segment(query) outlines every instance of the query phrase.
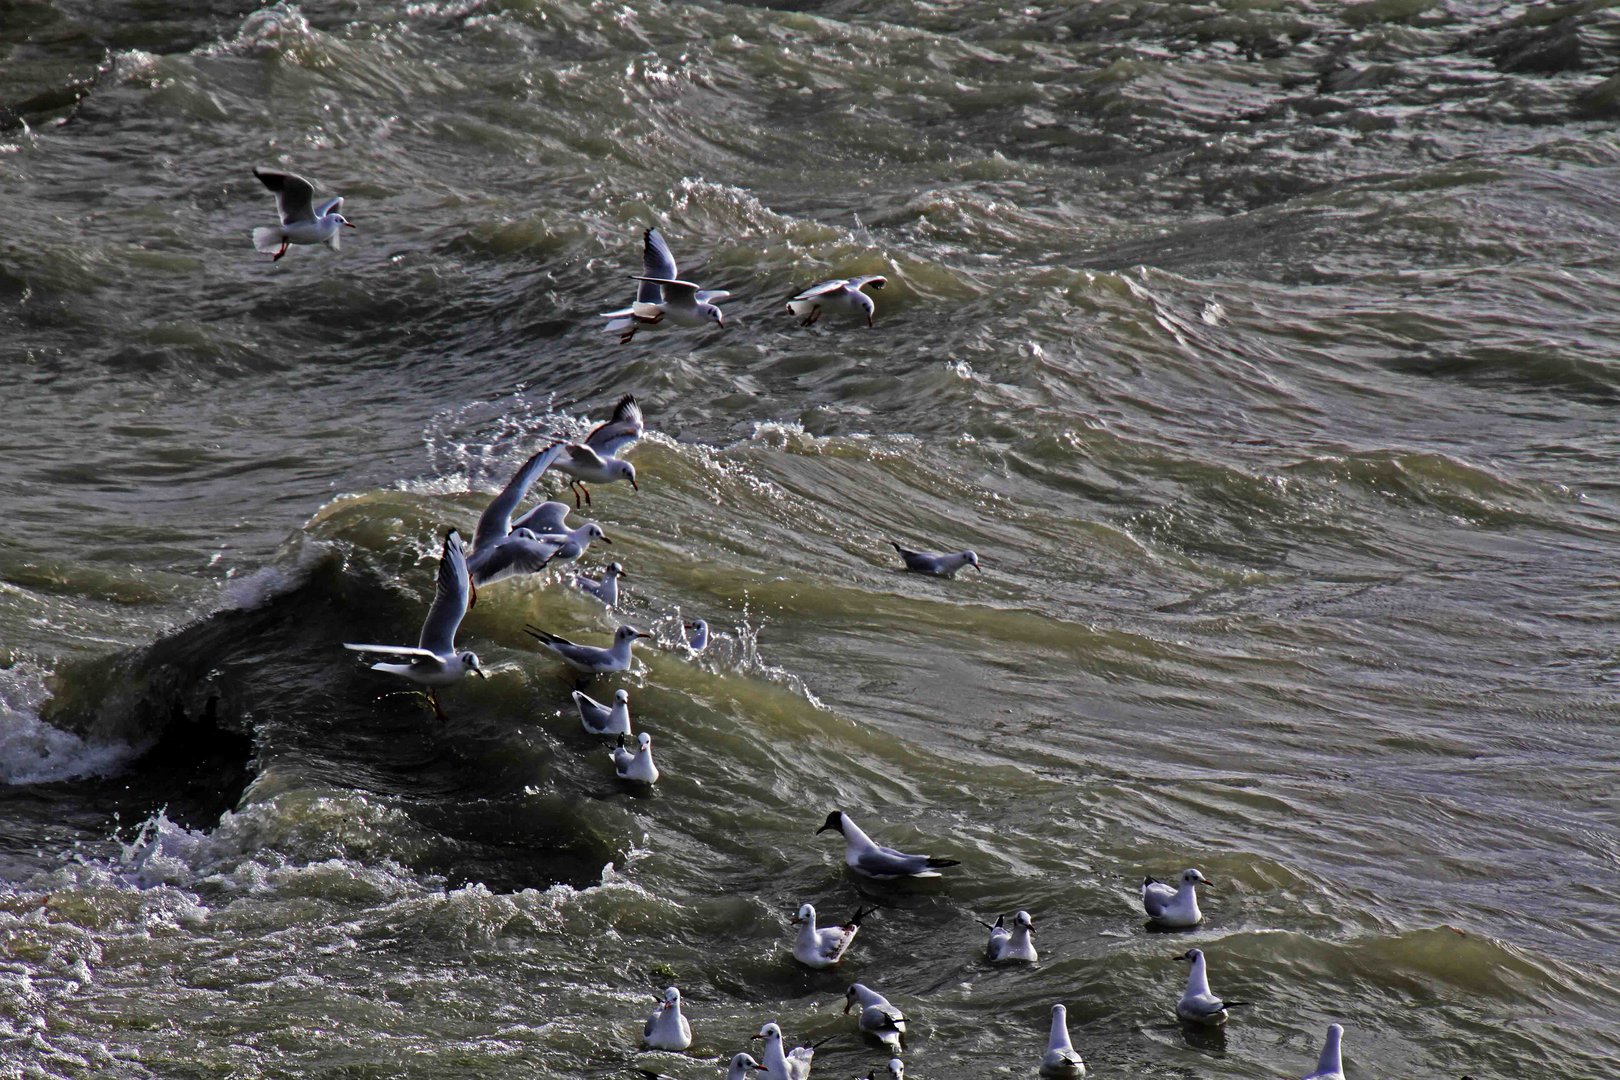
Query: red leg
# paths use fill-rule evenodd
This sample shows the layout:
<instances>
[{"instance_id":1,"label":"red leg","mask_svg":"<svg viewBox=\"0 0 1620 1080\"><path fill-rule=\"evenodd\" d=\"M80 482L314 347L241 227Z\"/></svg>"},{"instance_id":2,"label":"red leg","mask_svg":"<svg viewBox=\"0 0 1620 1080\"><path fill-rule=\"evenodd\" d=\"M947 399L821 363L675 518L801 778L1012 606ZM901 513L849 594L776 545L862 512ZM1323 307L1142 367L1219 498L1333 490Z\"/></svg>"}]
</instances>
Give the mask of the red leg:
<instances>
[{"instance_id":1,"label":"red leg","mask_svg":"<svg viewBox=\"0 0 1620 1080\"><path fill-rule=\"evenodd\" d=\"M273 257L272 261L279 261L287 252L289 247L290 241L284 238L279 249Z\"/></svg>"},{"instance_id":2,"label":"red leg","mask_svg":"<svg viewBox=\"0 0 1620 1080\"><path fill-rule=\"evenodd\" d=\"M436 718L442 722L448 722L449 718L442 708L437 698L436 689L428 692L427 697L434 711Z\"/></svg>"}]
</instances>

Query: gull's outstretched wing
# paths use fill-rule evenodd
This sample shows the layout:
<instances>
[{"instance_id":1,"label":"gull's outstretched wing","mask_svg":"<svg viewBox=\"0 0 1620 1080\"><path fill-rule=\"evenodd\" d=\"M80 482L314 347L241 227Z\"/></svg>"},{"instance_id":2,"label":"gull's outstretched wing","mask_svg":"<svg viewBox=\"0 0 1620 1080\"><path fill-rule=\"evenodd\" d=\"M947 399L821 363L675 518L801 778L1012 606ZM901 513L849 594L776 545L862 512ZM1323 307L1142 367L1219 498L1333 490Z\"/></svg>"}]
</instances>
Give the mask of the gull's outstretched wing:
<instances>
[{"instance_id":1,"label":"gull's outstretched wing","mask_svg":"<svg viewBox=\"0 0 1620 1080\"><path fill-rule=\"evenodd\" d=\"M592 430L585 438L584 444L602 457L615 457L621 449L628 447L640 438L644 430L644 418L641 408L633 396L627 394L619 400L610 419Z\"/></svg>"},{"instance_id":2,"label":"gull's outstretched wing","mask_svg":"<svg viewBox=\"0 0 1620 1080\"><path fill-rule=\"evenodd\" d=\"M565 502L547 501L539 504L511 523L511 530L526 527L538 535L567 533L566 518L571 509Z\"/></svg>"},{"instance_id":3,"label":"gull's outstretched wing","mask_svg":"<svg viewBox=\"0 0 1620 1080\"><path fill-rule=\"evenodd\" d=\"M344 197L339 196L326 200L315 206L313 211L316 218L324 217L329 214L340 210L344 200Z\"/></svg>"},{"instance_id":4,"label":"gull's outstretched wing","mask_svg":"<svg viewBox=\"0 0 1620 1080\"><path fill-rule=\"evenodd\" d=\"M474 533L473 548L475 552L506 537L514 528L511 516L536 479L545 472L562 452L565 444L555 443L531 457L515 474L503 491L489 505L480 518Z\"/></svg>"},{"instance_id":5,"label":"gull's outstretched wing","mask_svg":"<svg viewBox=\"0 0 1620 1080\"><path fill-rule=\"evenodd\" d=\"M881 275L867 275L850 279L848 283L850 288L855 290L868 289L881 289L887 286L887 278Z\"/></svg>"},{"instance_id":6,"label":"gull's outstretched wing","mask_svg":"<svg viewBox=\"0 0 1620 1080\"><path fill-rule=\"evenodd\" d=\"M299 222L311 222L316 219L312 204L313 196L313 187L307 180L295 174L273 170L261 170L255 166L253 173L270 190L276 194L279 215L283 226Z\"/></svg>"},{"instance_id":7,"label":"gull's outstretched wing","mask_svg":"<svg viewBox=\"0 0 1620 1080\"><path fill-rule=\"evenodd\" d=\"M454 636L468 608L471 594L471 584L462 542L458 532L452 528L446 535L438 571L435 596L423 625L418 647L442 656L454 655Z\"/></svg>"},{"instance_id":8,"label":"gull's outstretched wing","mask_svg":"<svg viewBox=\"0 0 1620 1080\"><path fill-rule=\"evenodd\" d=\"M837 279L822 282L812 286L804 291L791 298L794 301L808 300L842 291L850 282L845 279Z\"/></svg>"},{"instance_id":9,"label":"gull's outstretched wing","mask_svg":"<svg viewBox=\"0 0 1620 1080\"><path fill-rule=\"evenodd\" d=\"M673 278L656 278L645 276L636 276L635 279L644 283L652 282L661 288L665 303L673 302L682 303L696 302L699 286L695 283ZM638 304L642 302L638 297Z\"/></svg>"},{"instance_id":10,"label":"gull's outstretched wing","mask_svg":"<svg viewBox=\"0 0 1620 1080\"><path fill-rule=\"evenodd\" d=\"M644 260L642 281L637 297L638 302L657 304L663 302L663 293L657 282L661 280L677 279L678 275L676 262L666 243L656 228L648 228L644 235Z\"/></svg>"}]
</instances>

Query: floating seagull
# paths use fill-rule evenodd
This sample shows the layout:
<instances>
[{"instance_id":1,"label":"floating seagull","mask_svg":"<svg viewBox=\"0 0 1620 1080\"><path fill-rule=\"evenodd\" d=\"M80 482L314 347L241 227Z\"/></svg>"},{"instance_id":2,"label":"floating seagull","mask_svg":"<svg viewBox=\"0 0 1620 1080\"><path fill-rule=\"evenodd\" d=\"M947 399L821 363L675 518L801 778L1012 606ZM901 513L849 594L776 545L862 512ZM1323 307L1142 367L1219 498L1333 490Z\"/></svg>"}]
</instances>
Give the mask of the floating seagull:
<instances>
[{"instance_id":1,"label":"floating seagull","mask_svg":"<svg viewBox=\"0 0 1620 1080\"><path fill-rule=\"evenodd\" d=\"M739 1053L731 1059L726 1076L726 1080L750 1080L750 1072L766 1068L747 1053ZM676 1078L644 1069L639 1071L641 1075L649 1080L676 1080Z\"/></svg>"},{"instance_id":2,"label":"floating seagull","mask_svg":"<svg viewBox=\"0 0 1620 1080\"><path fill-rule=\"evenodd\" d=\"M1323 1047L1318 1060L1317 1070L1302 1080L1344 1080L1341 1050L1343 1027L1336 1023L1328 1027Z\"/></svg>"},{"instance_id":3,"label":"floating seagull","mask_svg":"<svg viewBox=\"0 0 1620 1080\"><path fill-rule=\"evenodd\" d=\"M1027 911L1019 910L1015 915L1014 928L1009 931L1004 924L1004 916L999 916L994 926L981 922L990 932L986 953L990 962L1036 962L1039 956L1033 940L1034 932L1032 920Z\"/></svg>"},{"instance_id":4,"label":"floating seagull","mask_svg":"<svg viewBox=\"0 0 1620 1080\"><path fill-rule=\"evenodd\" d=\"M793 297L787 304L787 310L793 317L801 319L800 326L807 327L817 322L824 310L863 314L870 328L873 324L875 305L871 297L864 290L885 288L888 279L880 275L868 275L849 279L835 279L819 283Z\"/></svg>"},{"instance_id":5,"label":"floating seagull","mask_svg":"<svg viewBox=\"0 0 1620 1080\"><path fill-rule=\"evenodd\" d=\"M1225 1023L1228 1018L1227 1009L1252 1004L1238 1001L1226 1002L1214 995L1210 989L1207 977L1205 957L1201 950L1193 948L1175 959L1192 963L1185 991L1176 1005L1177 1017L1188 1022L1208 1026L1217 1026Z\"/></svg>"},{"instance_id":6,"label":"floating seagull","mask_svg":"<svg viewBox=\"0 0 1620 1080\"><path fill-rule=\"evenodd\" d=\"M454 646L454 636L468 608L472 590L461 539L455 529L446 534L438 570L435 595L422 628L417 647L345 643L345 648L353 651L395 657L398 662L372 663L371 669L398 675L429 688L426 695L440 721L448 719L437 699L437 688L455 683L470 671L487 679L476 655L470 651L457 653Z\"/></svg>"},{"instance_id":7,"label":"floating seagull","mask_svg":"<svg viewBox=\"0 0 1620 1080\"><path fill-rule=\"evenodd\" d=\"M574 691L572 696L578 710L585 732L594 735L615 735L624 736L632 733L628 704L628 692L620 688L614 695L614 703L611 707L605 706L580 691Z\"/></svg>"},{"instance_id":8,"label":"floating seagull","mask_svg":"<svg viewBox=\"0 0 1620 1080\"><path fill-rule=\"evenodd\" d=\"M923 855L906 854L875 844L843 811L830 812L825 824L815 832L834 830L840 832L846 840L846 863L853 870L867 877L886 880L903 877L920 878L938 878L937 869L959 865L959 861Z\"/></svg>"},{"instance_id":9,"label":"floating seagull","mask_svg":"<svg viewBox=\"0 0 1620 1080\"><path fill-rule=\"evenodd\" d=\"M621 564L615 561L608 564L599 580L582 575L577 575L574 580L574 586L595 597L611 608L618 607L618 580L626 575Z\"/></svg>"},{"instance_id":10,"label":"floating seagull","mask_svg":"<svg viewBox=\"0 0 1620 1080\"><path fill-rule=\"evenodd\" d=\"M275 193L280 221L280 227L261 227L254 229L252 236L255 247L259 252L274 253L272 262L284 256L290 244L312 244L329 243L334 250L340 248L340 229L344 227L355 228L338 212L344 200L341 196L325 200L318 207L313 205L314 188L309 181L295 174L273 170L264 170L254 167L253 174L270 190Z\"/></svg>"},{"instance_id":11,"label":"floating seagull","mask_svg":"<svg viewBox=\"0 0 1620 1080\"><path fill-rule=\"evenodd\" d=\"M630 307L602 314L609 320L606 330L621 333L620 344L628 343L638 329L670 322L686 326L703 326L712 322L724 329L724 315L714 302L728 298L731 294L723 290L702 290L697 284L678 278L676 263L666 243L655 227L644 232L643 275L632 275L640 282L636 299Z\"/></svg>"},{"instance_id":12,"label":"floating seagull","mask_svg":"<svg viewBox=\"0 0 1620 1080\"><path fill-rule=\"evenodd\" d=\"M625 735L619 734L617 747L610 754L619 779L650 785L657 783L660 773L653 760L650 734L644 731L637 736L638 750L633 753L625 747Z\"/></svg>"},{"instance_id":13,"label":"floating seagull","mask_svg":"<svg viewBox=\"0 0 1620 1080\"><path fill-rule=\"evenodd\" d=\"M610 419L590 431L581 443L566 443L564 455L556 462L555 468L570 477L569 488L574 492L577 510L582 495L586 503L591 502L586 483L604 484L627 479L635 490L639 491L634 466L616 455L632 446L644 433L644 417L640 407L632 395L625 395L617 404Z\"/></svg>"},{"instance_id":14,"label":"floating seagull","mask_svg":"<svg viewBox=\"0 0 1620 1080\"><path fill-rule=\"evenodd\" d=\"M1040 1074L1045 1077L1064 1078L1083 1076L1085 1072L1085 1066L1082 1058L1073 1048L1067 1028L1065 1005L1053 1005L1051 1016L1051 1026L1048 1046L1040 1067Z\"/></svg>"},{"instance_id":15,"label":"floating seagull","mask_svg":"<svg viewBox=\"0 0 1620 1080\"><path fill-rule=\"evenodd\" d=\"M702 618L683 623L684 634L687 646L693 654L700 654L708 647L710 633L708 624Z\"/></svg>"},{"instance_id":16,"label":"floating seagull","mask_svg":"<svg viewBox=\"0 0 1620 1080\"><path fill-rule=\"evenodd\" d=\"M897 1057L892 1057L886 1067L890 1080L904 1080L905 1070L903 1061ZM875 1069L869 1071L867 1075L859 1080L877 1080Z\"/></svg>"},{"instance_id":17,"label":"floating seagull","mask_svg":"<svg viewBox=\"0 0 1620 1080\"><path fill-rule=\"evenodd\" d=\"M526 624L524 631L555 653L571 667L584 674L603 674L626 671L630 665L633 642L637 639L650 636L629 625L620 626L615 632L613 646L606 648L581 645Z\"/></svg>"},{"instance_id":18,"label":"floating seagull","mask_svg":"<svg viewBox=\"0 0 1620 1080\"><path fill-rule=\"evenodd\" d=\"M800 927L792 951L795 958L808 967L819 969L831 968L840 961L858 932L862 918L873 913L875 908L863 912L858 905L856 911L844 925L817 928L815 907L807 903L802 905L791 922Z\"/></svg>"},{"instance_id":19,"label":"floating seagull","mask_svg":"<svg viewBox=\"0 0 1620 1080\"><path fill-rule=\"evenodd\" d=\"M781 1029L775 1022L765 1023L754 1038L765 1040L762 1069L767 1075L769 1080L806 1080L811 1070L811 1063L816 1049L828 1040L823 1040L785 1052Z\"/></svg>"},{"instance_id":20,"label":"floating seagull","mask_svg":"<svg viewBox=\"0 0 1620 1080\"><path fill-rule=\"evenodd\" d=\"M678 988L671 986L666 989L658 1006L648 1020L644 1028L644 1044L650 1048L673 1051L684 1051L693 1044L690 1022L681 1012L681 995Z\"/></svg>"},{"instance_id":21,"label":"floating seagull","mask_svg":"<svg viewBox=\"0 0 1620 1080\"><path fill-rule=\"evenodd\" d=\"M891 539L891 544L900 555L908 571L952 579L964 565L971 565L982 572L978 556L970 549L957 553L934 553L917 551L906 548Z\"/></svg>"},{"instance_id":22,"label":"floating seagull","mask_svg":"<svg viewBox=\"0 0 1620 1080\"><path fill-rule=\"evenodd\" d=\"M884 996L857 982L851 985L846 993L846 1015L858 1004L862 1009L857 1015L858 1029L874 1036L896 1054L905 1051L906 1017Z\"/></svg>"},{"instance_id":23,"label":"floating seagull","mask_svg":"<svg viewBox=\"0 0 1620 1080\"><path fill-rule=\"evenodd\" d=\"M1195 886L1210 883L1197 869L1188 869L1181 874L1179 888L1174 888L1151 877L1146 877L1140 888L1141 901L1153 925L1169 928L1182 928L1196 926L1203 918L1198 903Z\"/></svg>"}]
</instances>

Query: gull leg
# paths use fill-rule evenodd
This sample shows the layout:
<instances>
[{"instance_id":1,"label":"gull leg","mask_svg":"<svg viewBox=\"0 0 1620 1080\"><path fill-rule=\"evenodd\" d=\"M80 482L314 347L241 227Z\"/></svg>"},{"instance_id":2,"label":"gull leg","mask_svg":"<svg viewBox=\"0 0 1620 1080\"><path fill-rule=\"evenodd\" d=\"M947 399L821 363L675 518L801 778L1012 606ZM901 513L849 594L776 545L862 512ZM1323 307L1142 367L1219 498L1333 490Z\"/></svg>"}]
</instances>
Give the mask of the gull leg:
<instances>
[{"instance_id":1,"label":"gull leg","mask_svg":"<svg viewBox=\"0 0 1620 1080\"><path fill-rule=\"evenodd\" d=\"M272 261L278 261L287 253L290 242L287 238L283 238L280 248L273 256Z\"/></svg>"},{"instance_id":2,"label":"gull leg","mask_svg":"<svg viewBox=\"0 0 1620 1080\"><path fill-rule=\"evenodd\" d=\"M620 341L621 345L629 343L634 337L636 326L633 321L631 325L627 330L621 334Z\"/></svg>"},{"instance_id":3,"label":"gull leg","mask_svg":"<svg viewBox=\"0 0 1620 1080\"><path fill-rule=\"evenodd\" d=\"M805 319L801 325L807 327L812 325L818 321L822 310L821 304L814 306L809 316Z\"/></svg>"},{"instance_id":4,"label":"gull leg","mask_svg":"<svg viewBox=\"0 0 1620 1080\"><path fill-rule=\"evenodd\" d=\"M442 722L448 722L449 718L438 701L436 689L427 692L427 697L434 711L436 718Z\"/></svg>"},{"instance_id":5,"label":"gull leg","mask_svg":"<svg viewBox=\"0 0 1620 1080\"><path fill-rule=\"evenodd\" d=\"M570 480L569 484L569 488L574 494L576 502L576 510L580 509L581 505L581 495L580 493L583 489L577 480Z\"/></svg>"}]
</instances>

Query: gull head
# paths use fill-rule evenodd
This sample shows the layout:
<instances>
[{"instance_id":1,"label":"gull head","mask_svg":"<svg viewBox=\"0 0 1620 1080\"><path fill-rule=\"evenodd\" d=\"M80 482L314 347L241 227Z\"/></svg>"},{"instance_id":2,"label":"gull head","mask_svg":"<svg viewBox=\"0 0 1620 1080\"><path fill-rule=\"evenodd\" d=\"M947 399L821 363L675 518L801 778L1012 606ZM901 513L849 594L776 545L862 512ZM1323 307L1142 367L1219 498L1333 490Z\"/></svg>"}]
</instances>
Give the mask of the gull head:
<instances>
[{"instance_id":1,"label":"gull head","mask_svg":"<svg viewBox=\"0 0 1620 1080\"><path fill-rule=\"evenodd\" d=\"M638 748L643 751L650 750L652 739L649 733L644 731L639 734L637 738Z\"/></svg>"},{"instance_id":2,"label":"gull head","mask_svg":"<svg viewBox=\"0 0 1620 1080\"><path fill-rule=\"evenodd\" d=\"M1208 879L1204 877L1198 869L1191 868L1184 871L1179 879L1184 886L1194 886L1202 884L1206 885L1211 884Z\"/></svg>"},{"instance_id":3,"label":"gull head","mask_svg":"<svg viewBox=\"0 0 1620 1080\"><path fill-rule=\"evenodd\" d=\"M722 310L711 303L705 303L696 304L697 309L705 319L715 322L722 330L725 326Z\"/></svg>"},{"instance_id":4,"label":"gull head","mask_svg":"<svg viewBox=\"0 0 1620 1080\"><path fill-rule=\"evenodd\" d=\"M862 311L869 327L874 325L875 304L872 298L863 291L858 289L852 291L852 298L857 307Z\"/></svg>"},{"instance_id":5,"label":"gull head","mask_svg":"<svg viewBox=\"0 0 1620 1080\"><path fill-rule=\"evenodd\" d=\"M728 1077L744 1076L747 1070L763 1070L764 1066L747 1053L740 1053L732 1057L729 1068Z\"/></svg>"},{"instance_id":6,"label":"gull head","mask_svg":"<svg viewBox=\"0 0 1620 1080\"><path fill-rule=\"evenodd\" d=\"M466 651L459 654L458 659L465 672L476 674L481 678L487 679L487 675L482 667L476 654L471 651Z\"/></svg>"},{"instance_id":7,"label":"gull head","mask_svg":"<svg viewBox=\"0 0 1620 1080\"><path fill-rule=\"evenodd\" d=\"M775 1022L769 1022L762 1026L758 1034L752 1037L754 1039L762 1039L767 1041L774 1040L780 1041L782 1038L782 1033L780 1028Z\"/></svg>"},{"instance_id":8,"label":"gull head","mask_svg":"<svg viewBox=\"0 0 1620 1080\"><path fill-rule=\"evenodd\" d=\"M628 695L627 690L620 688L615 694L615 704L628 705Z\"/></svg>"},{"instance_id":9,"label":"gull head","mask_svg":"<svg viewBox=\"0 0 1620 1080\"><path fill-rule=\"evenodd\" d=\"M1178 961L1192 963L1202 958L1203 955L1200 949L1193 948L1180 955L1173 958Z\"/></svg>"},{"instance_id":10,"label":"gull head","mask_svg":"<svg viewBox=\"0 0 1620 1080\"><path fill-rule=\"evenodd\" d=\"M902 1060L898 1058L891 1058L887 1067L891 1080L903 1080L904 1076L904 1065Z\"/></svg>"},{"instance_id":11,"label":"gull head","mask_svg":"<svg viewBox=\"0 0 1620 1080\"><path fill-rule=\"evenodd\" d=\"M799 908L795 917L790 921L794 925L798 925L808 923L813 923L816 917L815 909L811 904L805 903Z\"/></svg>"},{"instance_id":12,"label":"gull head","mask_svg":"<svg viewBox=\"0 0 1620 1080\"><path fill-rule=\"evenodd\" d=\"M1027 911L1019 910L1015 916L1015 925L1027 929L1032 935L1034 931L1032 919Z\"/></svg>"},{"instance_id":13,"label":"gull head","mask_svg":"<svg viewBox=\"0 0 1620 1080\"><path fill-rule=\"evenodd\" d=\"M662 999L663 1003L666 1007L675 1007L679 1005L681 998L680 990L672 986L665 989Z\"/></svg>"},{"instance_id":14,"label":"gull head","mask_svg":"<svg viewBox=\"0 0 1620 1080\"><path fill-rule=\"evenodd\" d=\"M866 989L861 983L855 983L850 986L846 993L846 1005L844 1011L845 1015L853 1008L856 1003L858 994Z\"/></svg>"},{"instance_id":15,"label":"gull head","mask_svg":"<svg viewBox=\"0 0 1620 1080\"><path fill-rule=\"evenodd\" d=\"M968 550L963 552L967 564L971 565L982 573L982 569L979 558L973 550Z\"/></svg>"},{"instance_id":16,"label":"gull head","mask_svg":"<svg viewBox=\"0 0 1620 1080\"><path fill-rule=\"evenodd\" d=\"M844 816L842 811L835 810L829 814L824 824L816 832L817 835L824 831L833 830L842 834L844 825Z\"/></svg>"},{"instance_id":17,"label":"gull head","mask_svg":"<svg viewBox=\"0 0 1620 1080\"><path fill-rule=\"evenodd\" d=\"M639 487L636 480L636 473L633 465L630 462L616 459L612 471L612 479L620 479L627 480L631 485L633 489L639 492Z\"/></svg>"},{"instance_id":18,"label":"gull head","mask_svg":"<svg viewBox=\"0 0 1620 1080\"><path fill-rule=\"evenodd\" d=\"M608 564L604 572L604 576L615 577L620 577L625 576L625 571L621 564L615 561Z\"/></svg>"},{"instance_id":19,"label":"gull head","mask_svg":"<svg viewBox=\"0 0 1620 1080\"><path fill-rule=\"evenodd\" d=\"M341 227L354 228L356 227L346 219L342 214L336 213L331 213L324 216L326 221L332 222Z\"/></svg>"},{"instance_id":20,"label":"gull head","mask_svg":"<svg viewBox=\"0 0 1620 1080\"><path fill-rule=\"evenodd\" d=\"M629 625L621 625L615 632L614 639L616 644L650 636Z\"/></svg>"}]
</instances>

